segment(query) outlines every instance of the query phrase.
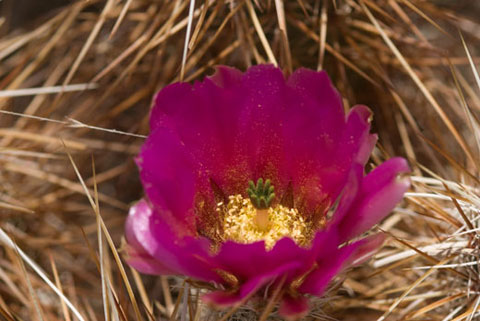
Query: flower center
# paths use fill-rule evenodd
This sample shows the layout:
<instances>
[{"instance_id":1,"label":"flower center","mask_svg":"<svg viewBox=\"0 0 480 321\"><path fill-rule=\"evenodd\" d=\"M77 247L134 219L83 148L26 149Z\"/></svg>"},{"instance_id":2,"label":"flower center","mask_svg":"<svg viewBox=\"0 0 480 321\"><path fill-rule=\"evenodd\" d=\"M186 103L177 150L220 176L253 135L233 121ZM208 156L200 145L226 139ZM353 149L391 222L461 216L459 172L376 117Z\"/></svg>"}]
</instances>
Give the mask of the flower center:
<instances>
[{"instance_id":1,"label":"flower center","mask_svg":"<svg viewBox=\"0 0 480 321\"><path fill-rule=\"evenodd\" d=\"M271 207L259 209L254 206L255 198L244 198L241 194L229 196L227 205L222 202L217 204L217 211L223 214L224 219L223 232L223 240L230 240L241 243L249 243L264 240L267 248L271 249L277 241L283 237L287 236L293 239L297 244L307 246L310 242L312 235L312 230L311 226L299 213L297 209L278 205Z\"/></svg>"},{"instance_id":2,"label":"flower center","mask_svg":"<svg viewBox=\"0 0 480 321\"><path fill-rule=\"evenodd\" d=\"M251 181L249 181L249 187L247 188L247 192L250 198L251 202L256 208L256 214L254 218L254 223L256 224L257 228L264 231L268 230L270 223L268 209L271 203L275 196L274 187L268 178L264 183L262 178L259 178L256 185Z\"/></svg>"}]
</instances>

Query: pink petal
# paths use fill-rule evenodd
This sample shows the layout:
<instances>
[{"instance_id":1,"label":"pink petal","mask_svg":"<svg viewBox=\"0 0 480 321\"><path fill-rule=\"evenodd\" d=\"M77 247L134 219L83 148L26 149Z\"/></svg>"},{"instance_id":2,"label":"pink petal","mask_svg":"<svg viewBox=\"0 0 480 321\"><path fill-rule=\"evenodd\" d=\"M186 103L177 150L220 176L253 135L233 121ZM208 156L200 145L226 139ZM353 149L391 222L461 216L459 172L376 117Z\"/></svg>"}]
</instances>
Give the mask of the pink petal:
<instances>
[{"instance_id":1,"label":"pink petal","mask_svg":"<svg viewBox=\"0 0 480 321\"><path fill-rule=\"evenodd\" d=\"M151 133L143 146L140 154L136 160L140 171L140 175L144 188L149 200L155 208L159 214L181 234L192 234L195 230L195 219L193 211L193 206L195 190L195 173L198 169L191 156L182 144L178 136L170 130L165 128L159 128Z\"/></svg>"},{"instance_id":2,"label":"pink petal","mask_svg":"<svg viewBox=\"0 0 480 321\"><path fill-rule=\"evenodd\" d=\"M308 299L302 295L297 296L295 298L289 295L285 295L282 299L279 309L279 314L288 321L298 320L306 316L309 310Z\"/></svg>"},{"instance_id":3,"label":"pink petal","mask_svg":"<svg viewBox=\"0 0 480 321\"><path fill-rule=\"evenodd\" d=\"M358 163L354 163L351 169L346 183L339 200L337 208L333 216L332 221L328 224L331 226L338 224L342 221L344 217L348 212L352 205L356 199L360 188L363 177L364 167Z\"/></svg>"},{"instance_id":4,"label":"pink petal","mask_svg":"<svg viewBox=\"0 0 480 321\"><path fill-rule=\"evenodd\" d=\"M142 273L156 275L165 275L169 274L171 275L176 273L151 256L145 251L140 248L136 248L127 244L125 247L126 256L125 258L126 262L138 271Z\"/></svg>"},{"instance_id":5,"label":"pink petal","mask_svg":"<svg viewBox=\"0 0 480 321\"><path fill-rule=\"evenodd\" d=\"M338 245L338 237L333 229L317 232L310 248L304 248L299 246L290 237L285 237L276 242L274 246L271 250L267 251L263 241L248 244L244 244L228 241L224 243L214 258L216 263L221 269L234 275L242 282L247 281L260 274L268 273L280 266L295 262L300 262L298 269L291 271L286 280L287 283L303 274L310 269L319 255L328 255L336 253Z\"/></svg>"},{"instance_id":6,"label":"pink petal","mask_svg":"<svg viewBox=\"0 0 480 321\"><path fill-rule=\"evenodd\" d=\"M215 260L222 270L226 271L236 276L242 282L254 277L255 276L269 270L271 266L269 261L266 261L267 257L267 252L263 241L246 244L242 244L231 241L226 241L221 247L215 258ZM265 262L259 266L258 262Z\"/></svg>"},{"instance_id":7,"label":"pink petal","mask_svg":"<svg viewBox=\"0 0 480 321\"><path fill-rule=\"evenodd\" d=\"M145 200L142 200L132 207L126 222L126 235L128 244L133 248L128 253L132 253L134 257L134 264L146 267L153 264L152 260L158 261L158 267L162 266L164 269L158 268L157 274L179 274L188 275L199 280L221 282L224 280L215 272L218 267L214 263L209 254L210 248L210 242L203 238L193 238L189 237L181 238L172 232L171 228L163 221L162 217L157 214Z\"/></svg>"},{"instance_id":8,"label":"pink petal","mask_svg":"<svg viewBox=\"0 0 480 321\"><path fill-rule=\"evenodd\" d=\"M232 67L226 66L217 66L215 69L215 73L211 76L207 78L211 79L217 86L227 89L238 86L241 82L242 77L243 75L241 71Z\"/></svg>"},{"instance_id":9,"label":"pink petal","mask_svg":"<svg viewBox=\"0 0 480 321\"><path fill-rule=\"evenodd\" d=\"M288 152L285 142L285 138L282 134L286 104L288 89L282 71L272 65L260 65L249 68L242 77L242 86L238 89L244 96L244 103L242 112L239 119L240 123L239 141L245 144L249 167L253 176L251 177L254 181L261 177L265 179L270 179L274 185L277 193L281 194L288 184L288 177L281 174L287 171L285 159Z\"/></svg>"},{"instance_id":10,"label":"pink petal","mask_svg":"<svg viewBox=\"0 0 480 321\"><path fill-rule=\"evenodd\" d=\"M300 293L307 293L318 296L322 295L331 280L344 269L350 266L360 264L368 260L381 245L384 240L384 236L381 234L376 234L338 249L335 253L322 252L316 262L317 266L315 270L308 274L301 286L298 289Z\"/></svg>"},{"instance_id":11,"label":"pink petal","mask_svg":"<svg viewBox=\"0 0 480 321\"><path fill-rule=\"evenodd\" d=\"M286 102L286 109L284 113L284 132L289 173L297 206L304 212L310 214L323 214L325 205L330 205L335 200L343 185L350 164L349 160L339 159L335 156L340 146L340 142L345 129L346 123L340 96L331 83L326 73L320 73L305 69L299 69L289 77L287 82L290 90Z\"/></svg>"},{"instance_id":12,"label":"pink petal","mask_svg":"<svg viewBox=\"0 0 480 321\"><path fill-rule=\"evenodd\" d=\"M403 197L404 193L409 189L410 182L408 177L401 177L400 175L409 172L409 168L405 159L401 158L392 158L378 167L364 178L355 201L354 202L338 223L338 228L343 241L350 239L366 231L385 217Z\"/></svg>"},{"instance_id":13,"label":"pink petal","mask_svg":"<svg viewBox=\"0 0 480 321\"><path fill-rule=\"evenodd\" d=\"M349 258L359 245L360 244L355 243L337 250L335 254L325 255L328 253L322 253L322 256L316 261L317 265L316 269L309 273L298 289L299 293L306 293L318 296L322 295L329 283L335 276L336 274L340 272Z\"/></svg>"},{"instance_id":14,"label":"pink petal","mask_svg":"<svg viewBox=\"0 0 480 321\"><path fill-rule=\"evenodd\" d=\"M233 194L235 187L244 189L251 177L246 158L246 144L238 139L240 122L240 114L243 113L246 97L240 85L232 87L238 77L238 71L231 68L219 68L216 75L194 84L180 83L170 85L161 90L157 95L150 119L152 133L159 127L170 128L176 132L179 139L192 156L199 170L195 171L197 188L208 199L212 199L210 184L212 178L228 194ZM162 146L158 143L156 149L162 150Z\"/></svg>"},{"instance_id":15,"label":"pink petal","mask_svg":"<svg viewBox=\"0 0 480 321\"><path fill-rule=\"evenodd\" d=\"M347 150L353 150L355 159L353 160L364 166L368 160L377 140L377 135L368 133L370 132L370 124L372 113L370 109L363 105L357 105L351 109L347 117L347 129L344 138L343 149L346 149L345 146L351 145ZM350 157L346 155L342 157Z\"/></svg>"},{"instance_id":16,"label":"pink petal","mask_svg":"<svg viewBox=\"0 0 480 321\"><path fill-rule=\"evenodd\" d=\"M346 117L343 112L343 107L340 97L325 73L320 73L301 69L289 78L288 83L293 88L293 98L286 103L292 109L287 109L285 123L285 131L286 141L294 193L303 212L314 213L325 211L325 205L330 206L338 197L345 185L348 174L352 165L357 162L363 165L367 161L377 136L369 134L371 112L367 107L359 105L354 107Z\"/></svg>"},{"instance_id":17,"label":"pink petal","mask_svg":"<svg viewBox=\"0 0 480 321\"><path fill-rule=\"evenodd\" d=\"M273 281L284 274L291 270L298 268L301 262L291 262L275 268L266 273L260 273L255 277L242 284L239 289L239 290L233 293L222 291L216 291L206 294L202 298L206 303L214 306L220 308L241 304L252 295L268 283Z\"/></svg>"},{"instance_id":18,"label":"pink petal","mask_svg":"<svg viewBox=\"0 0 480 321\"><path fill-rule=\"evenodd\" d=\"M354 266L359 265L365 262L369 259L375 254L385 241L385 235L382 233L378 233L365 238L358 241L359 244L348 260L345 264Z\"/></svg>"}]
</instances>

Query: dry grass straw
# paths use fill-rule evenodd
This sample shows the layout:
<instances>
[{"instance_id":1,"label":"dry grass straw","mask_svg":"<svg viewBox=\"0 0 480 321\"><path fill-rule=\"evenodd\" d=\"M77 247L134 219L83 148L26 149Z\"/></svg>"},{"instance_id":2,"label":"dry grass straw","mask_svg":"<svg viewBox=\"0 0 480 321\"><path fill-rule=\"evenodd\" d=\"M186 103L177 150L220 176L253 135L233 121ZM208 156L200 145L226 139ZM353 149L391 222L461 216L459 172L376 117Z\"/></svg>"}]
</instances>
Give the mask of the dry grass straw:
<instances>
[{"instance_id":1,"label":"dry grass straw","mask_svg":"<svg viewBox=\"0 0 480 321\"><path fill-rule=\"evenodd\" d=\"M390 235L386 245L369 264L349 272L344 282L336 281L326 299L315 299L309 320L471 320L478 318L480 302L479 247L478 243L480 200L478 196L480 79L477 73L480 7L475 1L393 0L324 0L226 1L81 0L51 11L21 28L9 28L11 13L5 5L0 22L0 117L0 238L3 244L0 257L0 316L6 320L233 320L276 319L275 298L264 306L252 304L224 312L209 311L201 303L199 290L188 280L147 277L126 269L119 256L124 220L131 202L141 197L141 189L133 159L148 132L148 113L152 95L162 86L180 79L191 81L211 72L216 64L227 64L244 69L252 64L273 63L283 68L286 74L301 66L327 70L343 95L346 110L356 103L366 104L375 111L374 126L381 138L371 162L372 166L393 155L404 155L411 161L413 187L400 207L379 227Z\"/></svg>"}]
</instances>

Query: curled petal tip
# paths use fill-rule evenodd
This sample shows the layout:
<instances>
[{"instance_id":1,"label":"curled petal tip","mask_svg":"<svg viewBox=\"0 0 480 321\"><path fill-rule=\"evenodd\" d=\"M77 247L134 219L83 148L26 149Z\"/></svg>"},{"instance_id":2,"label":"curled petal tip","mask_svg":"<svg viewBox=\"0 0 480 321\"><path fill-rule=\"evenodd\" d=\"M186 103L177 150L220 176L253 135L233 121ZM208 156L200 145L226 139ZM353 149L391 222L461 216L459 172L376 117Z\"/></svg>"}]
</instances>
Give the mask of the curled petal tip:
<instances>
[{"instance_id":1,"label":"curled petal tip","mask_svg":"<svg viewBox=\"0 0 480 321\"><path fill-rule=\"evenodd\" d=\"M368 106L364 105L356 105L351 109L350 113L356 113L360 115L363 119L366 122L370 123L373 119L373 112Z\"/></svg>"}]
</instances>

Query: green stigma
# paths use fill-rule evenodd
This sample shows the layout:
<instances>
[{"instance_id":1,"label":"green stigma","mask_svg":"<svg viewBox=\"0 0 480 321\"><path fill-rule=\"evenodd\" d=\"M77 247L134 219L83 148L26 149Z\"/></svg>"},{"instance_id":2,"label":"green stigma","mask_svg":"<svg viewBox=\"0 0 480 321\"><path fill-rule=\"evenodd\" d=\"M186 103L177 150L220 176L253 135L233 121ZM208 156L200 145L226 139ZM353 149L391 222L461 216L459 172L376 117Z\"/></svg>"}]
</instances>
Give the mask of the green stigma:
<instances>
[{"instance_id":1,"label":"green stigma","mask_svg":"<svg viewBox=\"0 0 480 321\"><path fill-rule=\"evenodd\" d=\"M265 183L261 177L257 181L256 185L251 181L248 182L249 186L247 189L247 193L253 204L257 209L265 209L269 208L271 203L275 196L274 187L271 183L270 179L265 180Z\"/></svg>"}]
</instances>

